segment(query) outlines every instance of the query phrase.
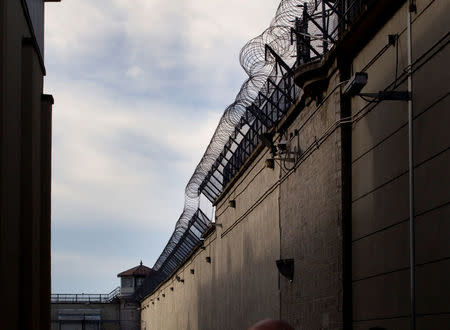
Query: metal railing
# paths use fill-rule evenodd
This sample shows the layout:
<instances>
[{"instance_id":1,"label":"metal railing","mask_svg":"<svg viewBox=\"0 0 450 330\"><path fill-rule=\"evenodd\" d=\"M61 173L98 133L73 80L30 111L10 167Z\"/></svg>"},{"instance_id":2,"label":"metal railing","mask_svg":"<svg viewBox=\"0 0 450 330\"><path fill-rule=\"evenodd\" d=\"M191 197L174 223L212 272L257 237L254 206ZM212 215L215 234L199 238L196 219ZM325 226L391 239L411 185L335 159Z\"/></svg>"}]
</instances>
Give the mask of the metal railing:
<instances>
[{"instance_id":1,"label":"metal railing","mask_svg":"<svg viewBox=\"0 0 450 330\"><path fill-rule=\"evenodd\" d=\"M275 70L276 76L269 76L263 87L254 101L247 109L219 156L200 186L200 190L212 203L216 200L226 186L241 168L260 141L260 136L274 127L283 117L296 100L300 94L300 89L294 84L293 72L300 65L318 60L329 51L343 33L349 28L365 7L366 0L324 0L302 5L302 18L296 18L294 26L291 30L291 43L296 42L297 59L290 68L274 51L269 45L265 45L267 51L275 60Z\"/></svg>"},{"instance_id":2,"label":"metal railing","mask_svg":"<svg viewBox=\"0 0 450 330\"><path fill-rule=\"evenodd\" d=\"M144 285L136 293L142 297L152 291L178 267L201 241L200 237L207 229L211 222L193 202L201 193L213 204L221 194L225 187L237 174L259 144L263 134L273 129L299 99L301 91L294 83L293 73L301 65L319 60L333 47L365 9L368 0L282 0L273 23L264 33L248 42L241 51L240 60L243 67L250 76L244 83L233 104L226 109L217 129L203 157L186 187L186 195L185 208L178 221L174 232L154 267L155 273L144 281ZM261 61L274 66L266 76ZM292 61L289 51L289 44L294 48ZM277 50L284 53L277 55ZM260 72L254 68L262 68Z\"/></svg>"},{"instance_id":3,"label":"metal railing","mask_svg":"<svg viewBox=\"0 0 450 330\"><path fill-rule=\"evenodd\" d=\"M85 293L77 294L51 294L51 303L109 303L115 300L120 294L120 287L114 288L114 290L107 294L83 294Z\"/></svg>"}]
</instances>

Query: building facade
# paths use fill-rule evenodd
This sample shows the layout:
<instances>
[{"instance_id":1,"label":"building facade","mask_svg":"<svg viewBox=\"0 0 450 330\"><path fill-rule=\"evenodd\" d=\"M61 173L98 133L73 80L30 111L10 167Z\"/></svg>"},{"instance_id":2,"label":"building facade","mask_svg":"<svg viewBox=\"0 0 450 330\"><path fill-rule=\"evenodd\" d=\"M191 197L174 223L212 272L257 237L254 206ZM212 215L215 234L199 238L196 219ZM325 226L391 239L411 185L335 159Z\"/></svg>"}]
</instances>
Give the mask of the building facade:
<instances>
[{"instance_id":1,"label":"building facade","mask_svg":"<svg viewBox=\"0 0 450 330\"><path fill-rule=\"evenodd\" d=\"M116 275L121 279L121 286L116 288L108 294L61 294L55 293L51 295L51 330L138 330L141 328L140 311L140 303L136 296L136 292L141 288L144 277L153 275L152 269L143 265L141 260L141 264Z\"/></svg>"},{"instance_id":2,"label":"building facade","mask_svg":"<svg viewBox=\"0 0 450 330\"><path fill-rule=\"evenodd\" d=\"M5 0L0 2L0 221L0 249L2 308L2 329L48 329L50 325L50 229L51 195L51 127L53 96L43 94L43 79L45 75L44 56L44 0Z\"/></svg>"},{"instance_id":3,"label":"building facade","mask_svg":"<svg viewBox=\"0 0 450 330\"><path fill-rule=\"evenodd\" d=\"M143 329L244 329L264 318L279 318L287 321L297 329L442 329L450 327L449 243L450 143L448 102L449 60L450 2L441 0L419 0L415 1L362 1L351 23L345 21L339 39L318 59L300 64L292 75L302 92L269 133L269 144L263 138L215 199L215 222L201 240L171 272L148 291L141 303ZM351 93L350 82L357 72L366 73L367 81L361 92ZM409 139L412 135L412 171L409 170ZM412 110L412 131L408 130L408 109ZM411 188L414 196L410 205ZM411 186L410 173L414 174Z\"/></svg>"}]
</instances>

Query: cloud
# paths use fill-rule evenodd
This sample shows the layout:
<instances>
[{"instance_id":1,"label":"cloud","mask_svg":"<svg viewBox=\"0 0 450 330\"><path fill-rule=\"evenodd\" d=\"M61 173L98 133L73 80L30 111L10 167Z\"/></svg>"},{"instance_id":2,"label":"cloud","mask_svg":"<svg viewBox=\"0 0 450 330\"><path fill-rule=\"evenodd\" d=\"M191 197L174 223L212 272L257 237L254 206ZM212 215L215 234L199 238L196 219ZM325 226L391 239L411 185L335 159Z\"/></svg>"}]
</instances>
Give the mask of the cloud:
<instances>
[{"instance_id":1,"label":"cloud","mask_svg":"<svg viewBox=\"0 0 450 330\"><path fill-rule=\"evenodd\" d=\"M91 212L105 214L104 223L125 221L139 225L166 225L170 216L174 223L183 208L184 186L206 147L220 116L219 111L202 110L203 116L192 116L183 114L183 110L150 101L133 104L121 104L104 96L101 89L91 85L88 91L83 90L84 85L71 84L68 89L72 92L60 92L54 110L54 152L53 161L54 173L53 196L54 216L62 222L83 224L91 219L80 216L80 210L87 209ZM178 207L174 209L174 197L178 193L177 203ZM157 213L162 219L152 218Z\"/></svg>"},{"instance_id":2,"label":"cloud","mask_svg":"<svg viewBox=\"0 0 450 330\"><path fill-rule=\"evenodd\" d=\"M63 293L108 293L118 286L119 282L116 276L120 271L128 269L136 265L130 264L129 258L124 257L120 258L116 256L97 256L90 254L82 254L74 252L69 252L53 251L52 256L52 292ZM93 276L99 280L92 281Z\"/></svg>"},{"instance_id":3,"label":"cloud","mask_svg":"<svg viewBox=\"0 0 450 330\"><path fill-rule=\"evenodd\" d=\"M55 95L53 118L53 184L52 188L53 254L53 290L82 289L106 292L114 286L116 273L134 265L142 254L149 259L146 263L151 266L163 249L183 208L185 186L204 152L226 106L232 102L246 76L238 62L239 51L246 41L260 33L268 26L279 2L275 0L217 0L211 1L197 0L164 2L155 0L66 0L60 4L46 3L46 69L45 91ZM115 279L105 287L105 279L109 276ZM108 244L115 239L122 244Z\"/></svg>"}]
</instances>

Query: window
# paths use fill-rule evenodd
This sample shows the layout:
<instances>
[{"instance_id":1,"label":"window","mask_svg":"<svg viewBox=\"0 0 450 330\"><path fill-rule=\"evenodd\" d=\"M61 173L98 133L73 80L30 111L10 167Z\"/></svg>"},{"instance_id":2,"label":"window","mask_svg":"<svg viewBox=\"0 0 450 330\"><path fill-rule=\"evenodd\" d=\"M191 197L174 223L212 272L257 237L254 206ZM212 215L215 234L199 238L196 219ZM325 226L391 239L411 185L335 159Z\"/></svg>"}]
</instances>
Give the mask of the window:
<instances>
[{"instance_id":1,"label":"window","mask_svg":"<svg viewBox=\"0 0 450 330\"><path fill-rule=\"evenodd\" d=\"M121 286L124 287L133 287L133 278L131 277L122 277L121 282Z\"/></svg>"}]
</instances>

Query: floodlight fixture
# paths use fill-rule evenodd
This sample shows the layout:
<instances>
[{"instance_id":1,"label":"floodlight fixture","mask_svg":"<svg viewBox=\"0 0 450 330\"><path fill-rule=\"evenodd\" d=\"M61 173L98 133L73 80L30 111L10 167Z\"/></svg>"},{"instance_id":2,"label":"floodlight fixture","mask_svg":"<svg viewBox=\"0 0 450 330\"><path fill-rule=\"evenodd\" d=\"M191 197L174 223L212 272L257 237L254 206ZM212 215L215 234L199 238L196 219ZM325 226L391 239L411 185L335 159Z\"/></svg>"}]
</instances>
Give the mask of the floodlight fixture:
<instances>
[{"instance_id":1,"label":"floodlight fixture","mask_svg":"<svg viewBox=\"0 0 450 330\"><path fill-rule=\"evenodd\" d=\"M345 86L343 91L344 95L350 96L354 96L358 95L365 86L367 84L368 78L368 74L365 72L356 72L351 78Z\"/></svg>"},{"instance_id":2,"label":"floodlight fixture","mask_svg":"<svg viewBox=\"0 0 450 330\"><path fill-rule=\"evenodd\" d=\"M293 281L294 271L294 259L290 258L292 259L282 259L276 260L276 265L278 269L279 273L285 277L291 282Z\"/></svg>"},{"instance_id":3,"label":"floodlight fixture","mask_svg":"<svg viewBox=\"0 0 450 330\"><path fill-rule=\"evenodd\" d=\"M359 96L363 98L366 97L370 99L370 101L407 101L411 100L411 92L407 91L396 91L392 90L384 91L380 91L376 93L361 93L361 90L366 86L368 79L368 74L365 72L356 72L348 82L344 88L343 94L349 96Z\"/></svg>"},{"instance_id":4,"label":"floodlight fixture","mask_svg":"<svg viewBox=\"0 0 450 330\"><path fill-rule=\"evenodd\" d=\"M275 160L273 158L269 158L265 160L265 165L267 168L274 169L275 165Z\"/></svg>"}]
</instances>

